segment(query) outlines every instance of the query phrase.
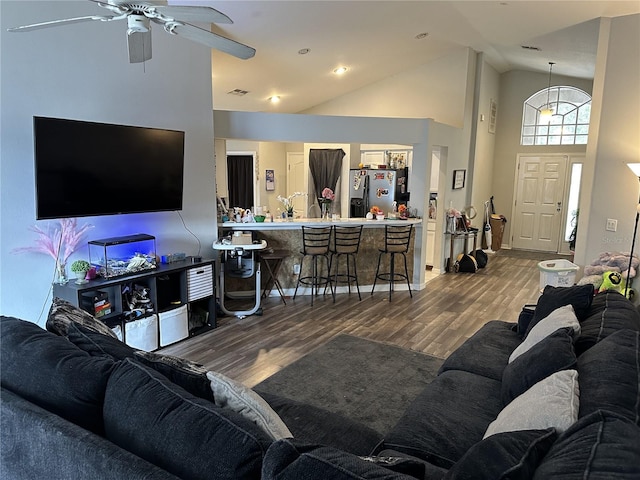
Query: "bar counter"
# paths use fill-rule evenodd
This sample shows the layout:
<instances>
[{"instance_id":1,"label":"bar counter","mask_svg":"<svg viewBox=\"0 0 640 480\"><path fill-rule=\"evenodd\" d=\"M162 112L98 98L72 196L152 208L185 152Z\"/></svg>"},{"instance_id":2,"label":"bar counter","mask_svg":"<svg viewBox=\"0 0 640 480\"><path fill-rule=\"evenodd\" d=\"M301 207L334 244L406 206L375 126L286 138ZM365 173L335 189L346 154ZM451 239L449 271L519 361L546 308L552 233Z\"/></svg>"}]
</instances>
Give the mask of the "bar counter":
<instances>
[{"instance_id":1,"label":"bar counter","mask_svg":"<svg viewBox=\"0 0 640 480\"><path fill-rule=\"evenodd\" d=\"M300 218L292 220L282 219L275 219L271 221L246 223L226 222L219 224L224 232L234 231L255 232L256 240L265 240L269 249L288 251L288 257L284 259L277 277L287 295L292 296L297 283L297 276L293 272L293 265L301 263L302 237L301 226L319 227L334 226L354 226L363 225L363 229L357 261L357 268L361 293L369 293L373 284L378 257L379 249L384 247L384 226L389 225L414 225L414 231L407 257L407 264L410 278L414 277L414 244L417 232L422 226L422 219L416 218L402 219L369 220L362 218L343 218L335 220L322 220L318 218ZM378 281L376 292L388 291L388 283ZM307 267L312 263L306 260L301 275L308 275ZM406 290L406 284L396 283L395 290ZM298 291L298 295L308 293L302 287ZM346 286L340 285L338 292L346 291ZM419 283L417 279L413 278L412 286ZM396 263L396 271L404 266ZM354 285L351 290L357 298ZM264 284L265 269L262 268ZM275 287L271 293L277 295ZM388 269L388 265L383 263L384 267Z\"/></svg>"}]
</instances>

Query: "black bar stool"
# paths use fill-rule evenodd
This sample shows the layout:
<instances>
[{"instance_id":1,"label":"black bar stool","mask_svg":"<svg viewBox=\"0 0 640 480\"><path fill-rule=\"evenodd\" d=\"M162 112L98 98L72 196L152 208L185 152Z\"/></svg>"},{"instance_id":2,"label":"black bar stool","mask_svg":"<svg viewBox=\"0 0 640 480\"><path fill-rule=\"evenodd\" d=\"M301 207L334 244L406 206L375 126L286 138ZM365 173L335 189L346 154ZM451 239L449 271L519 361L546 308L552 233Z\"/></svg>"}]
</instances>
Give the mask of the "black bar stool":
<instances>
[{"instance_id":1,"label":"black bar stool","mask_svg":"<svg viewBox=\"0 0 640 480\"><path fill-rule=\"evenodd\" d=\"M361 300L361 298L357 276L356 258L359 248L363 225L357 226L334 226L333 233L333 245L331 249L330 270L334 267L335 260L335 270L332 281L335 303L335 292L339 282L346 283L348 287L349 295L351 292L351 284L355 282L359 300ZM345 258L346 273L340 273L340 257Z\"/></svg>"},{"instance_id":2,"label":"black bar stool","mask_svg":"<svg viewBox=\"0 0 640 480\"><path fill-rule=\"evenodd\" d=\"M325 292L330 283L330 271L329 248L332 230L332 226L326 227L314 227L302 226L302 257L300 267L300 274L293 297L295 299L299 285L301 284L312 287L312 293L311 304L313 307L313 297L318 294L320 285L325 287ZM311 275L302 277L302 273L306 257L311 257ZM326 276L321 274L319 270L319 259L324 258L326 263ZM335 302L335 292L331 289L332 295Z\"/></svg>"},{"instance_id":3,"label":"black bar stool","mask_svg":"<svg viewBox=\"0 0 640 480\"><path fill-rule=\"evenodd\" d=\"M409 248L413 224L407 225L389 225L385 226L385 245L384 249L379 249L379 255L374 282L371 293L373 295L377 279L389 282L389 302L391 300L394 282L404 279L406 280L411 298L412 296L408 274L406 255ZM395 272L395 255L402 255L404 262L404 274ZM389 272L379 273L382 258L386 254L390 254L389 265Z\"/></svg>"},{"instance_id":4,"label":"black bar stool","mask_svg":"<svg viewBox=\"0 0 640 480\"><path fill-rule=\"evenodd\" d=\"M287 257L288 252L285 250L276 249L271 251L268 248L265 252L260 254L261 263L266 267L266 279L262 294L262 298L265 298L269 296L274 286L275 286L284 304L286 305L285 296L281 285L277 277L279 271L283 260Z\"/></svg>"}]
</instances>

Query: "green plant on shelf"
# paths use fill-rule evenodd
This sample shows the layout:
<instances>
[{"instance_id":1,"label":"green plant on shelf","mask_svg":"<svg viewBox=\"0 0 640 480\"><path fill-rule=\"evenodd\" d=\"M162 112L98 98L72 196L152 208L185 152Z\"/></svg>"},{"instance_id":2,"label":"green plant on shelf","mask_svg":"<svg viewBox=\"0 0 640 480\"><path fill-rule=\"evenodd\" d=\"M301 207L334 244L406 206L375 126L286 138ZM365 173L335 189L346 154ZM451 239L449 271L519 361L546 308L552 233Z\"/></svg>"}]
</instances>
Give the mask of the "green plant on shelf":
<instances>
[{"instance_id":1,"label":"green plant on shelf","mask_svg":"<svg viewBox=\"0 0 640 480\"><path fill-rule=\"evenodd\" d=\"M88 261L82 260L77 260L72 263L71 267L71 271L75 273L80 273L84 272L86 273L89 269L90 271L91 266Z\"/></svg>"}]
</instances>

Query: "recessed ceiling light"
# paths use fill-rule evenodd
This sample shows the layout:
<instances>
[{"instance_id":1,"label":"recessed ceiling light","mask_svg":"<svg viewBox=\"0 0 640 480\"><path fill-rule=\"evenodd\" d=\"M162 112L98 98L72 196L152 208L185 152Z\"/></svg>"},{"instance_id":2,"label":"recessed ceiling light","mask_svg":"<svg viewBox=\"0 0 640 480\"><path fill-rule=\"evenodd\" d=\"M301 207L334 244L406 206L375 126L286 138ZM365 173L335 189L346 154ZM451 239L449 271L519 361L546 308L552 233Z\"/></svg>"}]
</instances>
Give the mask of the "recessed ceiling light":
<instances>
[{"instance_id":1,"label":"recessed ceiling light","mask_svg":"<svg viewBox=\"0 0 640 480\"><path fill-rule=\"evenodd\" d=\"M303 48L298 51L298 54L303 55L307 54L311 51L310 50L309 48Z\"/></svg>"},{"instance_id":2,"label":"recessed ceiling light","mask_svg":"<svg viewBox=\"0 0 640 480\"><path fill-rule=\"evenodd\" d=\"M414 38L419 40L420 39L426 38L429 34L430 33L424 32L417 34Z\"/></svg>"},{"instance_id":3,"label":"recessed ceiling light","mask_svg":"<svg viewBox=\"0 0 640 480\"><path fill-rule=\"evenodd\" d=\"M333 70L333 73L337 75L341 75L347 72L348 68L343 66L342 66Z\"/></svg>"},{"instance_id":4,"label":"recessed ceiling light","mask_svg":"<svg viewBox=\"0 0 640 480\"><path fill-rule=\"evenodd\" d=\"M280 100L280 96L275 95L270 97L269 100L272 103L278 103Z\"/></svg>"}]
</instances>

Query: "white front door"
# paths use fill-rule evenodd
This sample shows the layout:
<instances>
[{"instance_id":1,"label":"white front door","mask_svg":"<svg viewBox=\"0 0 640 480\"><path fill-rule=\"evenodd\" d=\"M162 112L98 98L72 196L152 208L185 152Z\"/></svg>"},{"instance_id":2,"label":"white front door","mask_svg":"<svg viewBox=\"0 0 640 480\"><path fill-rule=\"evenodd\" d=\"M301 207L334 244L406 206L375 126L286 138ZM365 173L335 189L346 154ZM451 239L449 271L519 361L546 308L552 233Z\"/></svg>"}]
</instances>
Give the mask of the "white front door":
<instances>
[{"instance_id":1,"label":"white front door","mask_svg":"<svg viewBox=\"0 0 640 480\"><path fill-rule=\"evenodd\" d=\"M561 224L563 213L563 201L567 160L567 156L533 156L521 155L518 160L517 187L515 198L514 215L512 230L512 247L519 249L553 252L558 252L561 230Z\"/></svg>"}]
</instances>

